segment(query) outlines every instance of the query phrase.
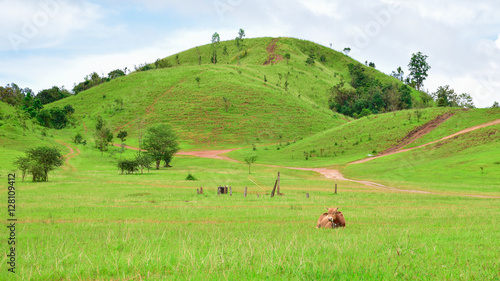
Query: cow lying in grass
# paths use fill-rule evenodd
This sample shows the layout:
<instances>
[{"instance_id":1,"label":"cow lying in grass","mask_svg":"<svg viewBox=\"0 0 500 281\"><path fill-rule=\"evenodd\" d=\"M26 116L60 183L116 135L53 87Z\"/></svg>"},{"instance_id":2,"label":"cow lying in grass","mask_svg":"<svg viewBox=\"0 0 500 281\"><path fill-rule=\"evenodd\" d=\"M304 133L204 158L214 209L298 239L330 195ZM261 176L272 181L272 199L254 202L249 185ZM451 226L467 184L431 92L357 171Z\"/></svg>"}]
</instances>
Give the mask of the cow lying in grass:
<instances>
[{"instance_id":1,"label":"cow lying in grass","mask_svg":"<svg viewBox=\"0 0 500 281\"><path fill-rule=\"evenodd\" d=\"M336 207L338 208L327 208L328 212L321 215L318 220L316 228L322 228L320 227L328 228L345 227L345 220L342 213L337 210L340 208Z\"/></svg>"}]
</instances>

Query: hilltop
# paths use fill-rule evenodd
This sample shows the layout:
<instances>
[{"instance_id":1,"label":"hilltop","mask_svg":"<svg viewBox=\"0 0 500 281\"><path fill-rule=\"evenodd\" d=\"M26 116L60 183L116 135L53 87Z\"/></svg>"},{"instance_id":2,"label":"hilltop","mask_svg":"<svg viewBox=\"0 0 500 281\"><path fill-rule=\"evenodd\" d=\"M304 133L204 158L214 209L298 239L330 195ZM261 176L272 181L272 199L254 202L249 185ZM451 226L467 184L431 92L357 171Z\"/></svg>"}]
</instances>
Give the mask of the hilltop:
<instances>
[{"instance_id":1,"label":"hilltop","mask_svg":"<svg viewBox=\"0 0 500 281\"><path fill-rule=\"evenodd\" d=\"M198 146L222 146L234 144L272 143L282 141L294 141L346 123L352 119L329 109L332 88L345 80L345 88L352 87L346 82L351 80L349 69L350 63L362 69L367 77L372 77L385 84L400 86L401 82L332 49L307 41L290 38L259 38L244 40L245 47L239 53L233 41L222 41L218 47L217 65L211 63L212 48L210 44L194 48L141 66L140 70L82 92L72 97L53 103L49 106L63 106L70 103L76 110L75 116L81 123L78 127L83 134L85 129L93 126L95 116L102 115L115 130L126 130L133 136L137 136L139 129L155 123L163 122L170 123L187 143ZM421 94L413 90L411 94L414 101L419 102ZM311 56L317 58L311 66L305 62ZM121 98L123 106L114 102Z\"/></svg>"}]
</instances>

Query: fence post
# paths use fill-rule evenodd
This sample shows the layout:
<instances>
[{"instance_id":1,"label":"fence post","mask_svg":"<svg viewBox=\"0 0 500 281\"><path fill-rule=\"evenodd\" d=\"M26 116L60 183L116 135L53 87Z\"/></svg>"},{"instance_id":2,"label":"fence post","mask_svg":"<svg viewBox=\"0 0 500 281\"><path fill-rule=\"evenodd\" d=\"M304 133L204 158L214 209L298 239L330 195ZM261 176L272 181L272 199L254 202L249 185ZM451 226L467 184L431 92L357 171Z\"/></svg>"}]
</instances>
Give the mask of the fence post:
<instances>
[{"instance_id":1,"label":"fence post","mask_svg":"<svg viewBox=\"0 0 500 281\"><path fill-rule=\"evenodd\" d=\"M200 187L200 194L203 194L203 187Z\"/></svg>"},{"instance_id":2,"label":"fence post","mask_svg":"<svg viewBox=\"0 0 500 281\"><path fill-rule=\"evenodd\" d=\"M280 190L280 172L278 172L277 185L277 194L280 195L281 195Z\"/></svg>"},{"instance_id":3,"label":"fence post","mask_svg":"<svg viewBox=\"0 0 500 281\"><path fill-rule=\"evenodd\" d=\"M231 197L232 195L232 187L229 187L229 191Z\"/></svg>"},{"instance_id":4,"label":"fence post","mask_svg":"<svg viewBox=\"0 0 500 281\"><path fill-rule=\"evenodd\" d=\"M271 194L271 198L274 197L274 196L276 189L278 181L277 179L274 186L274 187Z\"/></svg>"},{"instance_id":5,"label":"fence post","mask_svg":"<svg viewBox=\"0 0 500 281\"><path fill-rule=\"evenodd\" d=\"M306 193L306 198L309 198L309 193Z\"/></svg>"},{"instance_id":6,"label":"fence post","mask_svg":"<svg viewBox=\"0 0 500 281\"><path fill-rule=\"evenodd\" d=\"M221 189L220 185L217 189L218 196L219 195L221 195Z\"/></svg>"},{"instance_id":7,"label":"fence post","mask_svg":"<svg viewBox=\"0 0 500 281\"><path fill-rule=\"evenodd\" d=\"M200 194L200 192L198 188L197 190L197 194Z\"/></svg>"},{"instance_id":8,"label":"fence post","mask_svg":"<svg viewBox=\"0 0 500 281\"><path fill-rule=\"evenodd\" d=\"M335 183L335 194L337 194L337 183Z\"/></svg>"},{"instance_id":9,"label":"fence post","mask_svg":"<svg viewBox=\"0 0 500 281\"><path fill-rule=\"evenodd\" d=\"M247 187L245 187L244 190L244 197L247 197Z\"/></svg>"}]
</instances>

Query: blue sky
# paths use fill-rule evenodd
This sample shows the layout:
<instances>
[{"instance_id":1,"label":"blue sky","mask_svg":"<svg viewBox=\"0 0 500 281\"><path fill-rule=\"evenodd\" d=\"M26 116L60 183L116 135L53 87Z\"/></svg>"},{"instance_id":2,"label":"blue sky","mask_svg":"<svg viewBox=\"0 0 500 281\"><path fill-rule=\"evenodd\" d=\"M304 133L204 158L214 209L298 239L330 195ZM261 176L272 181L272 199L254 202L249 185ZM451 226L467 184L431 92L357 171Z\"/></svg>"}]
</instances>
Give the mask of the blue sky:
<instances>
[{"instance_id":1,"label":"blue sky","mask_svg":"<svg viewBox=\"0 0 500 281\"><path fill-rule=\"evenodd\" d=\"M406 71L411 54L420 51L427 55L431 69L423 87L433 93L438 86L449 85L459 93L470 93L477 107L489 107L500 98L500 3L496 0L467 1L463 0L423 0L419 1L399 0L322 0L312 1L300 0L258 1L240 0L177 1L144 0L71 1L65 0L0 0L0 86L13 82L22 87L31 87L35 92L54 86L65 86L68 90L94 70L102 75L118 68L129 68L197 46L209 43L213 33L218 32L223 40L234 39L240 27L244 29L248 38L267 36L284 36L310 40L338 50L348 47L352 49L350 56L362 62L367 61L374 62L379 70L389 73L400 66Z\"/></svg>"}]
</instances>

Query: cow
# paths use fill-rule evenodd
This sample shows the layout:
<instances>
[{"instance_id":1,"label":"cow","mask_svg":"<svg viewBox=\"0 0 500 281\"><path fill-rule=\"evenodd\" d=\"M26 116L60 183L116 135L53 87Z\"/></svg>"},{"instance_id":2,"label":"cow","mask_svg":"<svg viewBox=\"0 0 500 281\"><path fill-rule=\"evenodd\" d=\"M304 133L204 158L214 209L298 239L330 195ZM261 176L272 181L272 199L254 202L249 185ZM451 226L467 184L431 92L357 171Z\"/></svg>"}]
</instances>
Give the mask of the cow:
<instances>
[{"instance_id":1,"label":"cow","mask_svg":"<svg viewBox=\"0 0 500 281\"><path fill-rule=\"evenodd\" d=\"M340 208L336 207L338 208L327 208L328 212L321 215L318 220L316 228L328 228L345 227L345 220L342 213L337 210Z\"/></svg>"}]
</instances>

